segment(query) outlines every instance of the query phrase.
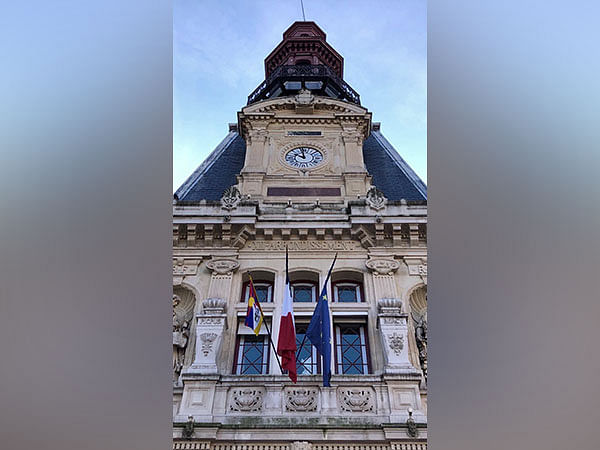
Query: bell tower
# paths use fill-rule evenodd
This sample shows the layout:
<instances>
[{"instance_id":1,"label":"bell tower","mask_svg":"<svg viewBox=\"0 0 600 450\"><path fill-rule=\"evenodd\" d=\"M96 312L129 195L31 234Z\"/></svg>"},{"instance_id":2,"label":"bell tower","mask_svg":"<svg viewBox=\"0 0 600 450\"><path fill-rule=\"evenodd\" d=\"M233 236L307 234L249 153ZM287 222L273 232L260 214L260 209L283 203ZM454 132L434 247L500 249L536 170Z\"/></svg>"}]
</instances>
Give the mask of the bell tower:
<instances>
[{"instance_id":1,"label":"bell tower","mask_svg":"<svg viewBox=\"0 0 600 450\"><path fill-rule=\"evenodd\" d=\"M283 34L283 41L265 58L265 79L248 98L248 103L238 114L238 129L246 143L245 163L238 177L238 184L242 195L266 203L279 203L283 201L304 202L318 199L322 202L341 203L366 195L371 181L363 159L363 142L371 132L371 113L360 105L360 97L343 79L343 57L326 42L326 34L313 22L295 22Z\"/></svg>"}]
</instances>

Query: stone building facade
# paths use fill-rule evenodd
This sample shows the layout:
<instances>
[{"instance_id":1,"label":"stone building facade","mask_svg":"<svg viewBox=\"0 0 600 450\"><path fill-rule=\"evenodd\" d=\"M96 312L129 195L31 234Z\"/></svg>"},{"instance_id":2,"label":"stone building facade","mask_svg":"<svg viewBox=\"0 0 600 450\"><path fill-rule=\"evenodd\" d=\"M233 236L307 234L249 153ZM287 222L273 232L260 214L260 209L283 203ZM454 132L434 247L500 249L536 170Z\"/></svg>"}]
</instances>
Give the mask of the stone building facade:
<instances>
[{"instance_id":1,"label":"stone building facade","mask_svg":"<svg viewBox=\"0 0 600 450\"><path fill-rule=\"evenodd\" d=\"M343 59L326 41L325 33L313 22L295 22L284 34L284 39L265 60L266 79L249 97L226 137L175 194L173 213L173 449L263 450L426 449L427 434L427 200L426 187L383 136L379 124L371 121L371 113L360 104L360 97L343 79ZM263 326L259 337L244 325L249 276L253 278L270 329L276 344L284 290L286 246L289 251L289 272L293 290L296 333L300 345L334 254L339 254L328 287L332 328L331 387L323 387L319 356L307 341L299 352L297 385L281 372Z\"/></svg>"}]
</instances>

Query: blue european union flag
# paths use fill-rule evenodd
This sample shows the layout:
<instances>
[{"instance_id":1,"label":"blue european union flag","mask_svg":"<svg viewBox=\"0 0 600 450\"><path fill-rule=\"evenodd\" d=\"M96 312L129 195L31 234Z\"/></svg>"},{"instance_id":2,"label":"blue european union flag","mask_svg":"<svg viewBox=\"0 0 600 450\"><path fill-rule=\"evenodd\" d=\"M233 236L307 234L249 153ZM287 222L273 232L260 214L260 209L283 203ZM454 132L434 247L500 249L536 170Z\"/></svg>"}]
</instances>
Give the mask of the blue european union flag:
<instances>
[{"instance_id":1,"label":"blue european union flag","mask_svg":"<svg viewBox=\"0 0 600 450\"><path fill-rule=\"evenodd\" d=\"M306 332L306 336L312 344L322 356L323 386L330 386L331 368L331 327L328 303L327 298L327 285L332 269L338 255L336 254L324 284L317 304Z\"/></svg>"}]
</instances>

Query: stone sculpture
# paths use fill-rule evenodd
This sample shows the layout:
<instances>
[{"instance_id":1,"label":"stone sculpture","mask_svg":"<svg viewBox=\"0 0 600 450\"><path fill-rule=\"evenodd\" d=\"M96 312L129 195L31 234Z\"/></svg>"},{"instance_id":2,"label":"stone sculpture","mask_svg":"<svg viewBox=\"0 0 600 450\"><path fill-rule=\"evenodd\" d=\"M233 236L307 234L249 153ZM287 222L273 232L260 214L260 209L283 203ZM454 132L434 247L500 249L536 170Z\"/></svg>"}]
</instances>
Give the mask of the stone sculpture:
<instances>
[{"instance_id":1,"label":"stone sculpture","mask_svg":"<svg viewBox=\"0 0 600 450\"><path fill-rule=\"evenodd\" d=\"M173 304L173 381L175 385L178 385L184 363L185 351L188 345L190 322L188 318L177 313L177 307L181 300L177 295L173 295L172 306Z\"/></svg>"}]
</instances>

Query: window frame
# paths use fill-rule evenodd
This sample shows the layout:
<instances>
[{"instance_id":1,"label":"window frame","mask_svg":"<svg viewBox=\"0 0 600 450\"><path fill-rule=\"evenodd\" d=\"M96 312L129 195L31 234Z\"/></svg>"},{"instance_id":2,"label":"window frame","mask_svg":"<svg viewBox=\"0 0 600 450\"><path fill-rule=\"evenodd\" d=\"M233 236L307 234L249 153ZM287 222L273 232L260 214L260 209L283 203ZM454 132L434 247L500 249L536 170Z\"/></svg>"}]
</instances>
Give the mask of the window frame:
<instances>
[{"instance_id":1,"label":"window frame","mask_svg":"<svg viewBox=\"0 0 600 450\"><path fill-rule=\"evenodd\" d=\"M334 373L340 375L368 375L372 374L370 355L369 337L367 323L351 321L351 322L340 321L333 324L334 326L334 366ZM341 344L341 327L354 327L358 326L360 328L359 337L361 341L361 353L363 360L362 367L364 371L366 366L366 372L358 374L346 374L342 372L343 368L343 358Z\"/></svg>"},{"instance_id":2,"label":"window frame","mask_svg":"<svg viewBox=\"0 0 600 450\"><path fill-rule=\"evenodd\" d=\"M318 299L317 289L318 287L318 283L311 280L296 280L290 282L292 298L293 303L298 304L315 304ZM312 296L313 298L311 302L300 302L295 300L294 293L296 284L302 284L311 285L312 289Z\"/></svg>"},{"instance_id":3,"label":"window frame","mask_svg":"<svg viewBox=\"0 0 600 450\"><path fill-rule=\"evenodd\" d=\"M344 304L357 303L364 303L365 301L363 283L353 280L340 280L332 283L333 297L333 302L338 303ZM338 285L343 285L345 284L350 284L355 285L358 295L358 301L354 302L342 302L338 300L339 296L338 295Z\"/></svg>"},{"instance_id":4,"label":"window frame","mask_svg":"<svg viewBox=\"0 0 600 450\"><path fill-rule=\"evenodd\" d=\"M273 282L265 280L253 281L255 289L260 286L268 285L268 291L267 296L268 300L265 302L258 300L262 303L266 303L273 304ZM250 281L243 282L242 291L240 302L247 304L249 296Z\"/></svg>"},{"instance_id":5,"label":"window frame","mask_svg":"<svg viewBox=\"0 0 600 450\"><path fill-rule=\"evenodd\" d=\"M247 376L268 375L270 371L270 349L268 341L268 336L261 334L257 335L253 334L237 334L236 336L232 375ZM241 370L243 358L243 351L240 352L242 346L245 342L246 337L257 338L262 338L263 342L263 354L261 366L265 368L265 373L255 374L247 374L241 373Z\"/></svg>"}]
</instances>

